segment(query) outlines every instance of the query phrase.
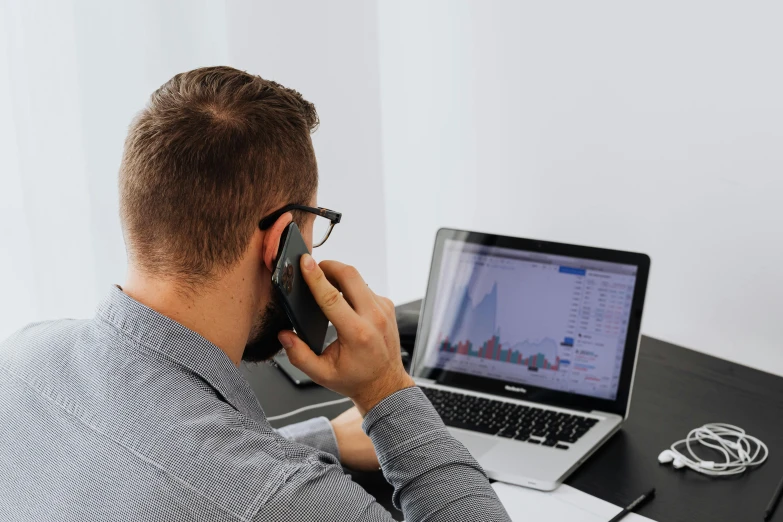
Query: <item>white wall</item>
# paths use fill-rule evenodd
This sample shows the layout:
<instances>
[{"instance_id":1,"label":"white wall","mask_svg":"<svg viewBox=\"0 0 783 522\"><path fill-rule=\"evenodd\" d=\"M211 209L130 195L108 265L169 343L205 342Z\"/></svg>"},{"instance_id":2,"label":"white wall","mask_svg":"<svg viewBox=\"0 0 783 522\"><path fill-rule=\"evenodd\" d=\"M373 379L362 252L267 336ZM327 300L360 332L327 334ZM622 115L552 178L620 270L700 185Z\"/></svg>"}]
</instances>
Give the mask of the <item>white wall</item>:
<instances>
[{"instance_id":1,"label":"white wall","mask_svg":"<svg viewBox=\"0 0 783 522\"><path fill-rule=\"evenodd\" d=\"M465 227L514 235L646 252L653 261L644 325L645 334L783 375L783 346L778 342L783 307L783 245L781 241L783 173L783 69L779 66L783 35L779 28L783 7L778 3L708 1L646 2L546 2L438 0L433 2L380 1L379 20L384 168L387 195L389 287L393 298L404 301L424 294L433 237L439 226Z\"/></svg>"}]
</instances>

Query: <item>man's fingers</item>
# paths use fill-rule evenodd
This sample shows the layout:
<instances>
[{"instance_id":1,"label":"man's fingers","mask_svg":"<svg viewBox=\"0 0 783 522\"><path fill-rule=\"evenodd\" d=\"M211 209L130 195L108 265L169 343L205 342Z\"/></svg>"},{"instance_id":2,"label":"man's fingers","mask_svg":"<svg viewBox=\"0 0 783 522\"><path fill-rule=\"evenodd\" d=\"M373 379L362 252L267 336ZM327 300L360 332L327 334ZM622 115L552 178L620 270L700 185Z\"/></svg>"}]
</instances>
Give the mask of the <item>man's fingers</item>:
<instances>
[{"instance_id":1,"label":"man's fingers","mask_svg":"<svg viewBox=\"0 0 783 522\"><path fill-rule=\"evenodd\" d=\"M288 331L283 331L278 334L279 341L286 351L287 357L292 364L306 374L317 383L324 382L327 372L326 361L322 361L294 332Z\"/></svg>"},{"instance_id":2,"label":"man's fingers","mask_svg":"<svg viewBox=\"0 0 783 522\"><path fill-rule=\"evenodd\" d=\"M346 328L355 322L357 315L341 294L327 279L323 271L309 254L303 254L300 263L302 274L310 289L317 303L329 320L339 332L341 327Z\"/></svg>"},{"instance_id":3,"label":"man's fingers","mask_svg":"<svg viewBox=\"0 0 783 522\"><path fill-rule=\"evenodd\" d=\"M320 263L320 266L328 280L336 287L339 288L356 311L364 312L369 310L376 306L376 302L374 298L374 294L357 270L352 266L336 261L327 260Z\"/></svg>"}]
</instances>

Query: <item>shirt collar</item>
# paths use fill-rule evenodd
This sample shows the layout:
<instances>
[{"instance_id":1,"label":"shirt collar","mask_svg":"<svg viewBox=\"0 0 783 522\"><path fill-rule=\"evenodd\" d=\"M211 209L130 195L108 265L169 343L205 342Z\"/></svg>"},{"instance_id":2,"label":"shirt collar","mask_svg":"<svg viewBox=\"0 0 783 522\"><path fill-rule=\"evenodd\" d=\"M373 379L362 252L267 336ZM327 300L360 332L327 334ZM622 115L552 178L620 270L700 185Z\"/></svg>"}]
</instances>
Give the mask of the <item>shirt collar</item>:
<instances>
[{"instance_id":1,"label":"shirt collar","mask_svg":"<svg viewBox=\"0 0 783 522\"><path fill-rule=\"evenodd\" d=\"M221 349L198 334L169 318L138 302L126 294L118 286L113 286L108 294L98 306L96 316L103 319L142 345L161 354L174 363L184 367L198 375L214 388L220 396L241 413L257 420L266 418L248 383L231 360Z\"/></svg>"}]
</instances>

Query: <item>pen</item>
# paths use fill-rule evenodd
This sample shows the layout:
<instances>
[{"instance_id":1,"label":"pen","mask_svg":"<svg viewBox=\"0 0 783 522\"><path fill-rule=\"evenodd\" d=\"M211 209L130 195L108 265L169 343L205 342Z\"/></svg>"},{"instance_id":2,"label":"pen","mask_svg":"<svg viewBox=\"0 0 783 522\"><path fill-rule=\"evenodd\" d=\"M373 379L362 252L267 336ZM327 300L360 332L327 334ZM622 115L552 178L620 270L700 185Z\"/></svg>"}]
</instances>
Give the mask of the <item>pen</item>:
<instances>
[{"instance_id":1,"label":"pen","mask_svg":"<svg viewBox=\"0 0 783 522\"><path fill-rule=\"evenodd\" d=\"M769 521L773 514L778 504L783 493L783 478L778 485L767 507L764 517L765 522Z\"/></svg>"},{"instance_id":2,"label":"pen","mask_svg":"<svg viewBox=\"0 0 783 522\"><path fill-rule=\"evenodd\" d=\"M649 492L645 493L635 500L609 521L610 522L617 522L624 518L628 514L632 512L632 510L642 505L654 497L655 493L655 488L652 488Z\"/></svg>"}]
</instances>

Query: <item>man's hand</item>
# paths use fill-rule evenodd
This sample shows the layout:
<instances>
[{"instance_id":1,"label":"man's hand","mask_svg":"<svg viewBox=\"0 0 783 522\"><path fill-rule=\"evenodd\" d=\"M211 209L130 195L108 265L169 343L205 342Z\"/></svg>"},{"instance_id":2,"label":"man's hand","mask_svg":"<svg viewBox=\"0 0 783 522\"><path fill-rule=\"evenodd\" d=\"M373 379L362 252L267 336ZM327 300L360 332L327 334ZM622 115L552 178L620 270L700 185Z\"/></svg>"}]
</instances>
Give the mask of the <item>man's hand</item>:
<instances>
[{"instance_id":1,"label":"man's hand","mask_svg":"<svg viewBox=\"0 0 783 522\"><path fill-rule=\"evenodd\" d=\"M380 466L372 441L362 430L362 417L355 407L344 412L334 419L330 421L334 430L340 454L341 463L349 468L360 471L371 471L378 470Z\"/></svg>"},{"instance_id":2,"label":"man's hand","mask_svg":"<svg viewBox=\"0 0 783 522\"><path fill-rule=\"evenodd\" d=\"M316 354L291 331L280 332L279 339L286 351L290 362L305 373L315 382L352 399L362 416L382 400L397 391L414 385L413 379L405 372L401 359L399 335L396 323L394 305L389 299L378 296L371 291L355 268L335 261L323 261L318 266L310 255L304 254L301 259L302 274L318 304L337 331L337 339L325 349L320 356Z\"/></svg>"}]
</instances>

